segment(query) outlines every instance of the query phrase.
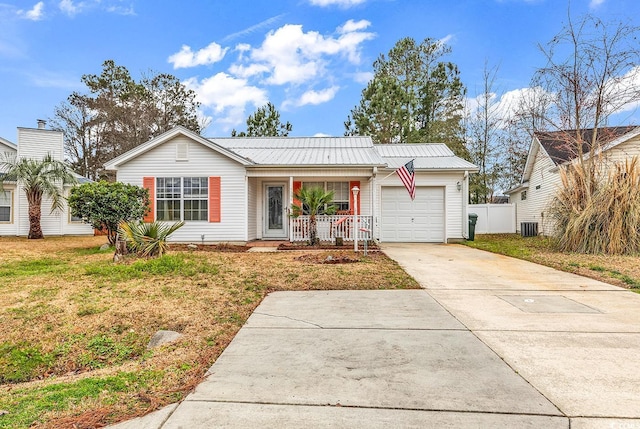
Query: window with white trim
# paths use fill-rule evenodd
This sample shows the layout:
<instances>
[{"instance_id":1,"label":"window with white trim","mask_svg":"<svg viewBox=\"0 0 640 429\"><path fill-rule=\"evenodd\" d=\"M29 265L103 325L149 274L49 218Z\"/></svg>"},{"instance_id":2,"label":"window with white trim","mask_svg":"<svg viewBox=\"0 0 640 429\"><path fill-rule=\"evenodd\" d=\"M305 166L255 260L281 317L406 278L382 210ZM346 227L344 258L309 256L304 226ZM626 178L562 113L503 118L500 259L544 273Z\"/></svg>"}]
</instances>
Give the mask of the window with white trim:
<instances>
[{"instance_id":1,"label":"window with white trim","mask_svg":"<svg viewBox=\"0 0 640 429\"><path fill-rule=\"evenodd\" d=\"M0 222L5 223L12 223L12 191L0 191Z\"/></svg>"},{"instance_id":2,"label":"window with white trim","mask_svg":"<svg viewBox=\"0 0 640 429\"><path fill-rule=\"evenodd\" d=\"M208 221L208 177L158 177L156 180L156 219L160 221Z\"/></svg>"},{"instance_id":3,"label":"window with white trim","mask_svg":"<svg viewBox=\"0 0 640 429\"><path fill-rule=\"evenodd\" d=\"M307 189L315 187L319 187L327 192L333 191L334 193L333 203L337 211L346 211L350 210L350 195L349 182L303 182L302 186Z\"/></svg>"}]
</instances>

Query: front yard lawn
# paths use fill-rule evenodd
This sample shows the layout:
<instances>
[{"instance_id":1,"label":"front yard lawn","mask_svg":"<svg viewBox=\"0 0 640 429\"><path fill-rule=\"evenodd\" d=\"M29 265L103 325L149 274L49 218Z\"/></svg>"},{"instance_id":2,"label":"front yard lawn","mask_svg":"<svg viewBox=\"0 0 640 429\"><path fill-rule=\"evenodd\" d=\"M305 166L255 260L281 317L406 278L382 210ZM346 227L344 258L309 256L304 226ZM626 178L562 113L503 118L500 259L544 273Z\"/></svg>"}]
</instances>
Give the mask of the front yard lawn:
<instances>
[{"instance_id":1,"label":"front yard lawn","mask_svg":"<svg viewBox=\"0 0 640 429\"><path fill-rule=\"evenodd\" d=\"M240 253L173 250L162 258L114 264L111 250L99 251L98 247L106 240L102 237L47 238L39 241L5 237L0 240L0 428L55 427L91 428L98 427L148 412L180 399L196 385L264 297L271 291L290 290L419 288L418 284L394 262L377 252L364 259L351 253L333 254L333 258L359 258L361 262L344 264L313 264L327 257L304 257L305 251L270 253ZM180 341L149 351L146 346L152 334L161 329L177 331L185 335Z\"/></svg>"},{"instance_id":2,"label":"front yard lawn","mask_svg":"<svg viewBox=\"0 0 640 429\"><path fill-rule=\"evenodd\" d=\"M565 253L555 250L551 239L541 236L524 238L516 234L484 234L475 236L475 241L468 241L464 243L468 246L522 259L534 262L561 270L578 274L615 285L625 287L640 293L640 255L632 256L590 255L572 253Z\"/></svg>"}]
</instances>

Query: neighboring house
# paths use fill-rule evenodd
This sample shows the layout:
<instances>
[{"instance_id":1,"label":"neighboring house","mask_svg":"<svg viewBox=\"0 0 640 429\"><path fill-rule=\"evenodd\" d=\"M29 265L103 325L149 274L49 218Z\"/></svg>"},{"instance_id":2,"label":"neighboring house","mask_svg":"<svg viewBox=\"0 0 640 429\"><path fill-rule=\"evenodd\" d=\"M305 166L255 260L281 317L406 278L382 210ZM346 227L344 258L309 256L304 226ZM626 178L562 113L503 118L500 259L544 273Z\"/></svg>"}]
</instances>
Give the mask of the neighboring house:
<instances>
[{"instance_id":1,"label":"neighboring house","mask_svg":"<svg viewBox=\"0 0 640 429\"><path fill-rule=\"evenodd\" d=\"M44 129L44 122L39 122L38 129L18 127L17 131L18 143L14 144L0 137L0 156L10 156L14 155L20 158L43 159L48 152L57 160L63 160L63 133L61 132ZM27 236L29 231L28 203L23 190L14 183L4 182L4 191L0 191L0 236ZM41 227L45 236L58 235L93 235L93 230L90 225L84 223L79 219L71 217L65 200L63 209L51 213L51 200L43 197L42 208ZM81 182L89 180L77 175L75 176ZM69 192L70 186L64 188L65 196Z\"/></svg>"},{"instance_id":2,"label":"neighboring house","mask_svg":"<svg viewBox=\"0 0 640 429\"><path fill-rule=\"evenodd\" d=\"M295 191L302 187L319 186L335 192L334 200L340 211L334 216L318 216L319 239L328 241L341 237L346 241L352 240L354 231L360 231L360 236L392 242L447 242L461 240L467 235L468 174L477 171L476 166L455 156L444 144L416 144L374 145L369 137L257 138L205 138L182 127L178 127L104 164L107 170L116 170L118 181L146 187L150 190L152 211L145 220L175 221L184 220L186 225L174 233L173 240L183 242L246 242L254 240L305 241L307 216L291 218L289 214ZM412 201L394 170L415 158L416 199ZM359 214L357 228L353 227L353 209ZM351 190L358 186L359 192L355 200Z\"/></svg>"},{"instance_id":3,"label":"neighboring house","mask_svg":"<svg viewBox=\"0 0 640 429\"><path fill-rule=\"evenodd\" d=\"M538 224L538 233L546 235L552 235L554 227L554 223L549 213L549 209L554 197L561 186L560 167L576 161L577 156L565 137L572 130L553 132L535 132L533 138L528 155L522 180L520 185L506 192L509 196L510 202L516 204L516 224L519 233L522 222L532 222ZM625 126L600 128L598 132L605 167L640 154L640 127ZM593 129L583 130L583 141L591 141ZM588 155L589 150L586 143L582 151Z\"/></svg>"}]
</instances>

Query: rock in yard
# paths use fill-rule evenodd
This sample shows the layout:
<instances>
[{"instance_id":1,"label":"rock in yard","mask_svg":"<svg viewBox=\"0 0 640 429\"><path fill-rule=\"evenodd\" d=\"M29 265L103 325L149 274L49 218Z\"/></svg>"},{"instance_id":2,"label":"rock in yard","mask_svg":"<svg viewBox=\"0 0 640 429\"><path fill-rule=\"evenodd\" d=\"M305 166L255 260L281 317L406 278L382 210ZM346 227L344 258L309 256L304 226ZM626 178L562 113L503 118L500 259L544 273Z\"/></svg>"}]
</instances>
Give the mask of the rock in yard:
<instances>
[{"instance_id":1,"label":"rock in yard","mask_svg":"<svg viewBox=\"0 0 640 429\"><path fill-rule=\"evenodd\" d=\"M164 330L160 330L155 333L150 340L147 346L147 349L152 349L168 343L171 343L176 341L183 337L183 334L174 331Z\"/></svg>"},{"instance_id":2,"label":"rock in yard","mask_svg":"<svg viewBox=\"0 0 640 429\"><path fill-rule=\"evenodd\" d=\"M193 250L198 249L198 246L194 244L188 244L187 247L188 249Z\"/></svg>"},{"instance_id":3,"label":"rock in yard","mask_svg":"<svg viewBox=\"0 0 640 429\"><path fill-rule=\"evenodd\" d=\"M106 243L101 246L100 246L99 250L102 251L108 250L110 247L109 243Z\"/></svg>"}]
</instances>

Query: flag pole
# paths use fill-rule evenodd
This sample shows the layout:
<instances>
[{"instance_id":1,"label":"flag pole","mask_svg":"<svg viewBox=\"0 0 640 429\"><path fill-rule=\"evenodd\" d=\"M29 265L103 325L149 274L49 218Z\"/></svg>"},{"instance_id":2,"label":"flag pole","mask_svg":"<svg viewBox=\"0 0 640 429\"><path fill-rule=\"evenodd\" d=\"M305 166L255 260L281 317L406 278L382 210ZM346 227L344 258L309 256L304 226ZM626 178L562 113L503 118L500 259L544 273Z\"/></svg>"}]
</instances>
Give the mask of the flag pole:
<instances>
[{"instance_id":1,"label":"flag pole","mask_svg":"<svg viewBox=\"0 0 640 429\"><path fill-rule=\"evenodd\" d=\"M383 178L379 180L382 181L386 179L392 175L397 173L398 169L395 169L394 171L390 173L386 176ZM416 158L414 158L408 162L415 161ZM402 165L405 165L409 162L406 163Z\"/></svg>"}]
</instances>

